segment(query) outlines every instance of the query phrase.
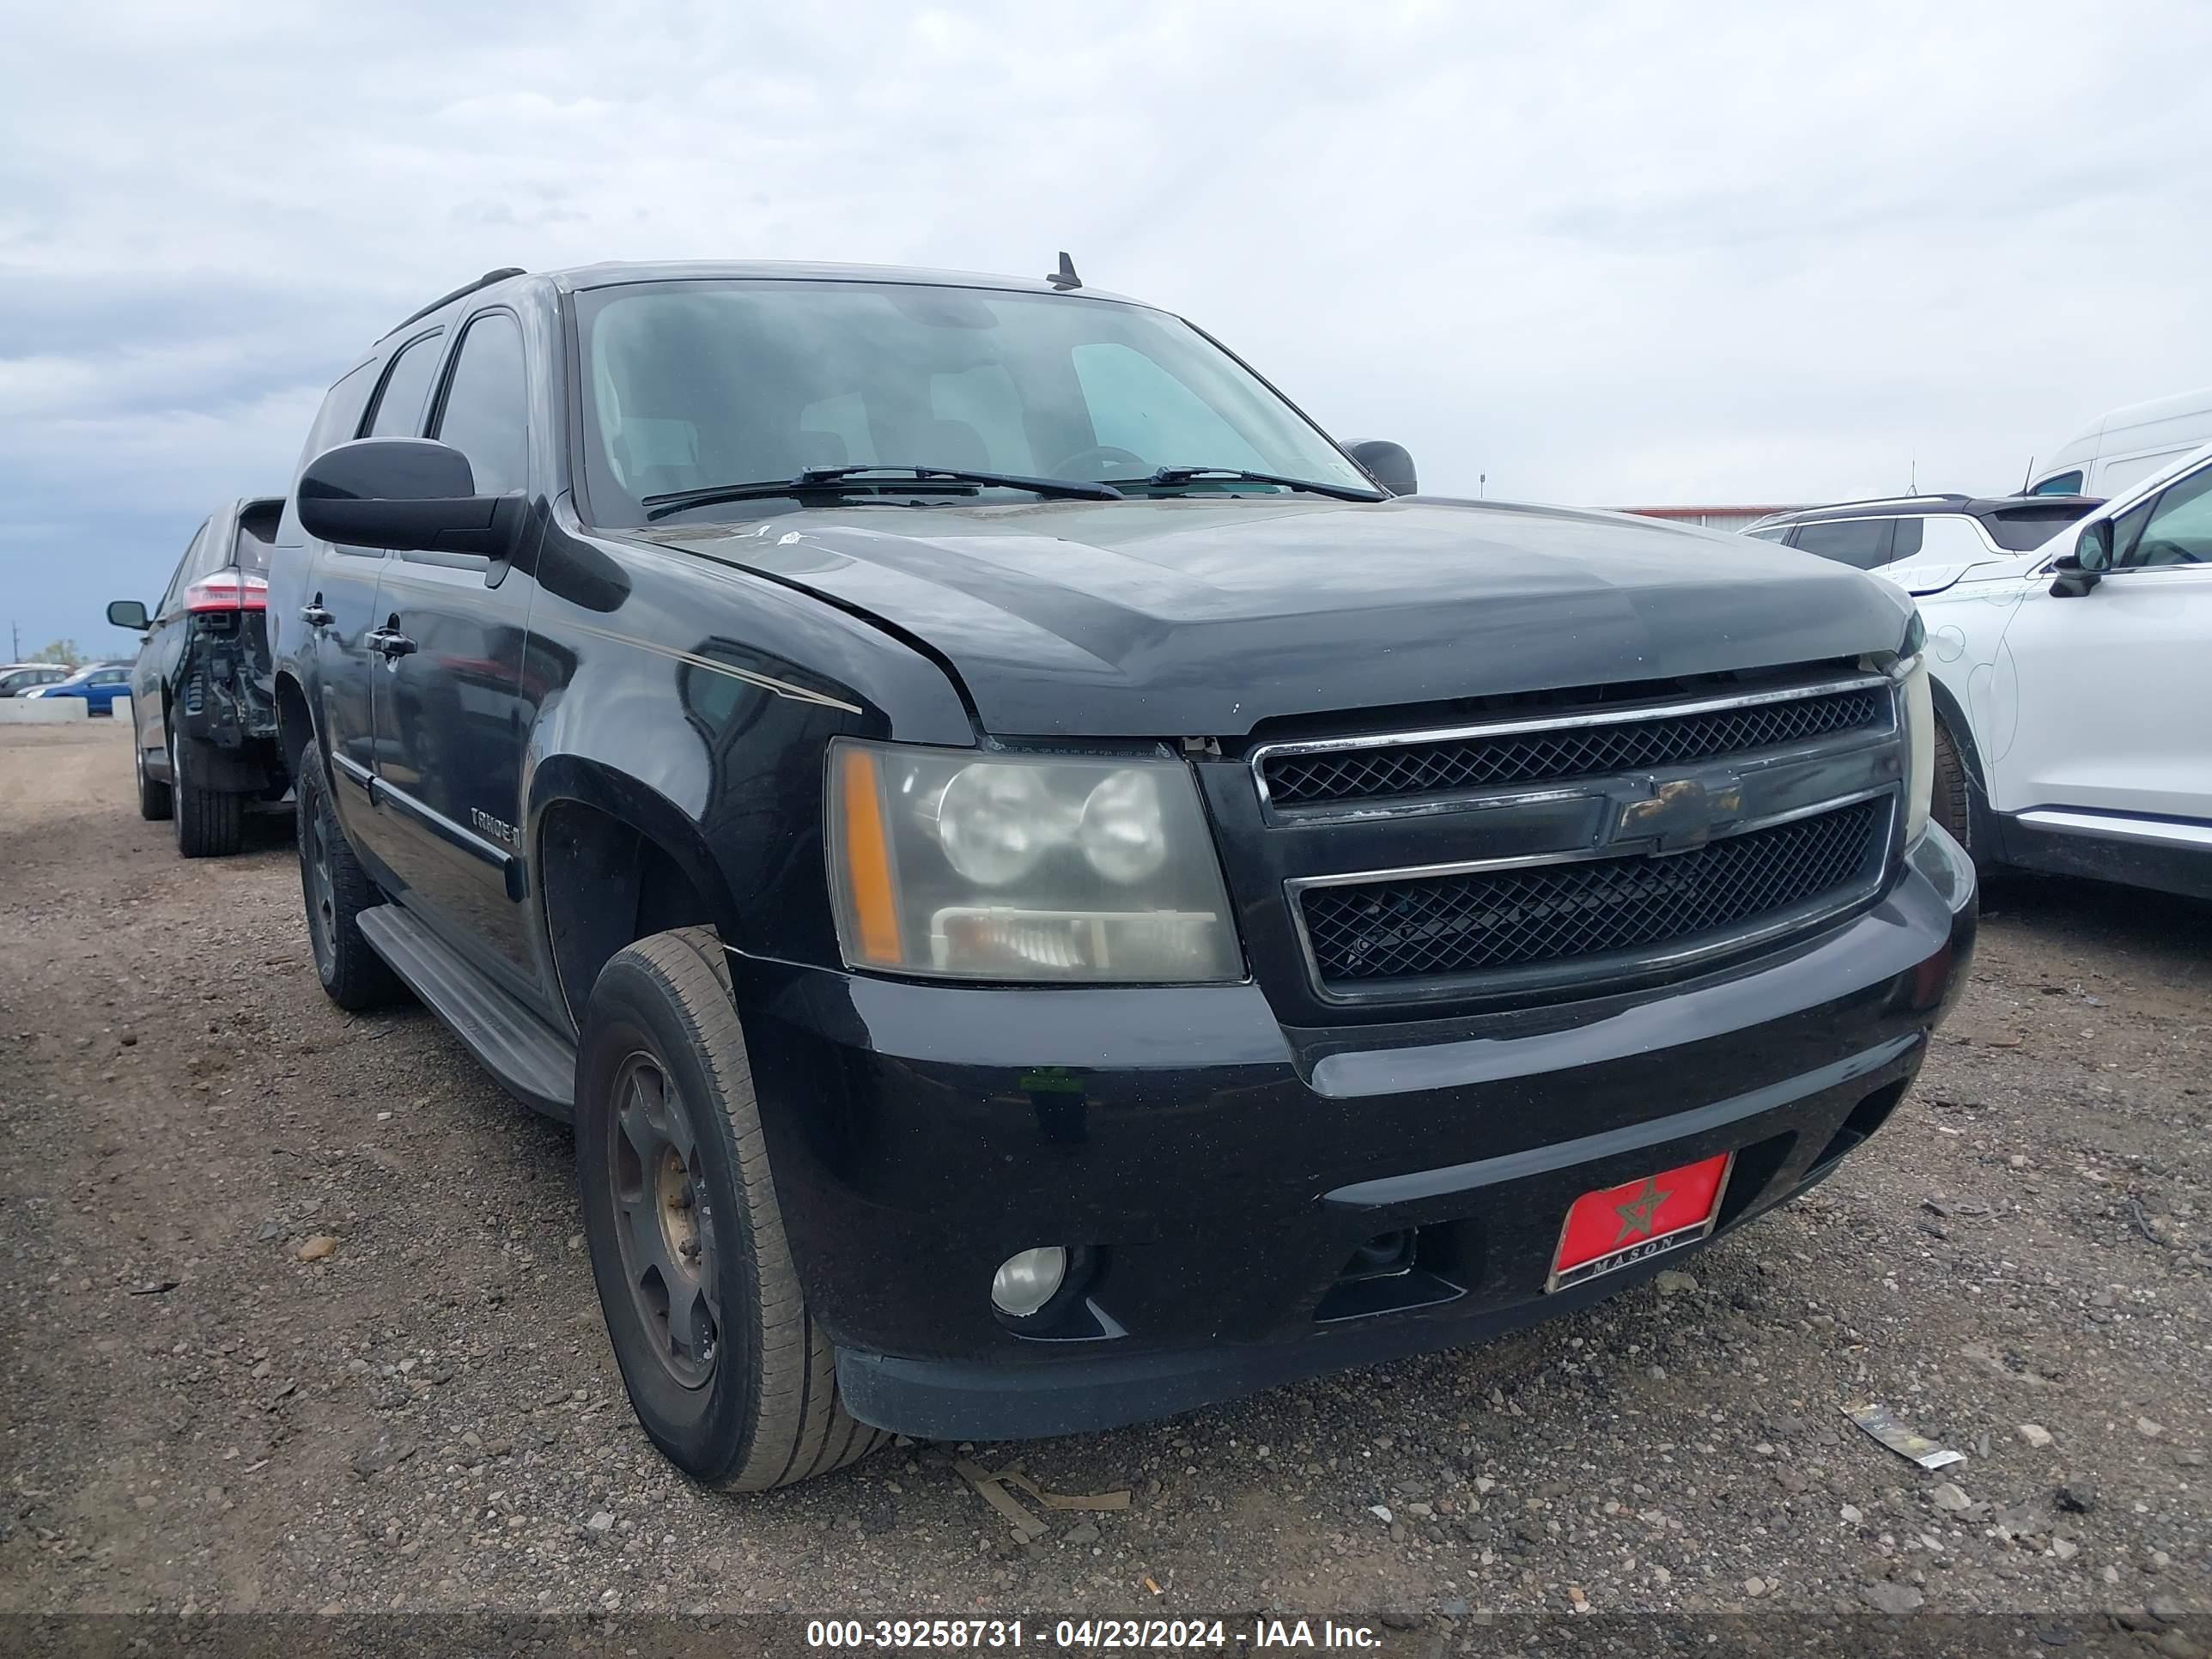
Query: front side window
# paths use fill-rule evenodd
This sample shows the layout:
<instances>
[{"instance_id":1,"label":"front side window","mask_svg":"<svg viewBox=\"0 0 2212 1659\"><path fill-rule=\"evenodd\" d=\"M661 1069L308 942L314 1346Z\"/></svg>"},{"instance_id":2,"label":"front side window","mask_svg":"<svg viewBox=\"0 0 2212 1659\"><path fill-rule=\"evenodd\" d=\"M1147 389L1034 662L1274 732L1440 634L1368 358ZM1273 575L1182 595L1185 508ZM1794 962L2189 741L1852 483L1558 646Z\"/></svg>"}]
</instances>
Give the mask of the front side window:
<instances>
[{"instance_id":1,"label":"front side window","mask_svg":"<svg viewBox=\"0 0 2212 1659\"><path fill-rule=\"evenodd\" d=\"M1877 567L1889 561L1893 521L1884 518L1813 522L1800 526L1794 545L1800 550L1865 569Z\"/></svg>"},{"instance_id":2,"label":"front side window","mask_svg":"<svg viewBox=\"0 0 2212 1659\"><path fill-rule=\"evenodd\" d=\"M1165 465L1240 469L1365 491L1370 482L1317 430L1229 356L1178 319L1135 305L1067 295L898 284L737 281L633 284L586 291L577 296L584 399L586 483L593 518L605 524L643 521L642 497L714 485L788 479L812 465L917 465L1124 483ZM1266 485L1204 483L1188 488L1273 493Z\"/></svg>"},{"instance_id":3,"label":"front side window","mask_svg":"<svg viewBox=\"0 0 2212 1659\"><path fill-rule=\"evenodd\" d=\"M2206 468L2167 487L2156 499L2136 532L2123 544L2115 525L2116 563L2130 568L2212 563L2212 468ZM2123 518L2131 518L2142 509L2137 508Z\"/></svg>"},{"instance_id":4,"label":"front side window","mask_svg":"<svg viewBox=\"0 0 2212 1659\"><path fill-rule=\"evenodd\" d=\"M435 435L469 458L477 493L488 495L520 492L527 484L527 382L520 326L512 313L500 311L485 313L471 323L463 336L457 360L447 386Z\"/></svg>"},{"instance_id":5,"label":"front side window","mask_svg":"<svg viewBox=\"0 0 2212 1659\"><path fill-rule=\"evenodd\" d=\"M1778 543L1783 541L1789 533L1789 527L1785 526L1778 526L1773 527L1750 530L1744 533L1753 538Z\"/></svg>"},{"instance_id":6,"label":"front side window","mask_svg":"<svg viewBox=\"0 0 2212 1659\"><path fill-rule=\"evenodd\" d=\"M2046 478L2038 483L2029 493L2038 495L2063 495L2079 494L2085 480L2081 470L2075 469Z\"/></svg>"}]
</instances>

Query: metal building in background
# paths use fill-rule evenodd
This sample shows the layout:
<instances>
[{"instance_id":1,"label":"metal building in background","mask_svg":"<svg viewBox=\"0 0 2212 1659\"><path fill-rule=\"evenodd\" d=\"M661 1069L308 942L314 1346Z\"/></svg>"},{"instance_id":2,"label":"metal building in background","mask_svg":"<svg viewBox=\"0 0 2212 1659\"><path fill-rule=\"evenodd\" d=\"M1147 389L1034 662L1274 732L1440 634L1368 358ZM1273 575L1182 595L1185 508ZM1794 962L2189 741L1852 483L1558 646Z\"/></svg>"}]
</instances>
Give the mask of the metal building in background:
<instances>
[{"instance_id":1,"label":"metal building in background","mask_svg":"<svg viewBox=\"0 0 2212 1659\"><path fill-rule=\"evenodd\" d=\"M1806 504L1728 506L1659 506L1630 507L1620 510L1633 514L1696 525L1726 532L1741 532L1760 519L1774 514L1800 511Z\"/></svg>"}]
</instances>

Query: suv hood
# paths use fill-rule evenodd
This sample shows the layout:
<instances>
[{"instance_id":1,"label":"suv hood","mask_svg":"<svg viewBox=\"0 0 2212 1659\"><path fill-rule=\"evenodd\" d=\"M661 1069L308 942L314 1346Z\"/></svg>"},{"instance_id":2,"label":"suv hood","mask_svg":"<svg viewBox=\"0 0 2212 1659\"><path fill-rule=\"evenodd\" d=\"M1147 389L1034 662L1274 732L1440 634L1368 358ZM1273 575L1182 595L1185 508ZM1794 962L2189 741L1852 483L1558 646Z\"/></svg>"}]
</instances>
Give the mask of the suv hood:
<instances>
[{"instance_id":1,"label":"suv hood","mask_svg":"<svg viewBox=\"0 0 2212 1659\"><path fill-rule=\"evenodd\" d=\"M1896 649L1911 611L1903 594L1847 567L1759 542L1613 514L1410 497L1376 503L1248 496L988 506L861 506L802 509L744 524L671 525L624 533L762 574L877 618L939 654L957 673L987 731L1000 736L1237 737L1276 718L1830 659Z\"/></svg>"}]
</instances>

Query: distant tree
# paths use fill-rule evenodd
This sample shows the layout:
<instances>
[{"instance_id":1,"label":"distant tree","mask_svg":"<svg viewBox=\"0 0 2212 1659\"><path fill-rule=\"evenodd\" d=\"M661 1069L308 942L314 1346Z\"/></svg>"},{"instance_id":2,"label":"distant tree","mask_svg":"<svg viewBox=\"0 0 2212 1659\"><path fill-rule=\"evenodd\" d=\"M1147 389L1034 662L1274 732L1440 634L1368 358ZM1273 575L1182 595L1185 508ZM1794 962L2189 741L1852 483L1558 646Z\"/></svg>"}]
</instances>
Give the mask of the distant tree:
<instances>
[{"instance_id":1,"label":"distant tree","mask_svg":"<svg viewBox=\"0 0 2212 1659\"><path fill-rule=\"evenodd\" d=\"M53 641L32 655L29 660L40 663L51 663L75 668L84 659L80 648L75 641L64 639Z\"/></svg>"}]
</instances>

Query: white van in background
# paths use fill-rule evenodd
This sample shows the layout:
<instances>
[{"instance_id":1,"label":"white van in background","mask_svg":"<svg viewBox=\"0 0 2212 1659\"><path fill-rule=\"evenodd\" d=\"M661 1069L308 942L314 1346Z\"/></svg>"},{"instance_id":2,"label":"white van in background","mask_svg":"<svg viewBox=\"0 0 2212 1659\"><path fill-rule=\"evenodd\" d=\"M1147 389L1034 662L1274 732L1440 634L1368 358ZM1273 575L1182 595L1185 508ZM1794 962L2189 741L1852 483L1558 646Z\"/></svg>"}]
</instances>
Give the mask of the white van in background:
<instances>
[{"instance_id":1,"label":"white van in background","mask_svg":"<svg viewBox=\"0 0 2212 1659\"><path fill-rule=\"evenodd\" d=\"M2212 441L2212 387L2119 408L2110 412L2049 458L2022 494L2112 497L2127 489L2166 464Z\"/></svg>"}]
</instances>

